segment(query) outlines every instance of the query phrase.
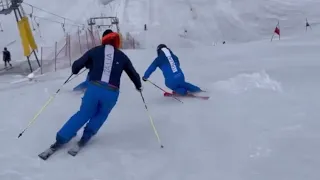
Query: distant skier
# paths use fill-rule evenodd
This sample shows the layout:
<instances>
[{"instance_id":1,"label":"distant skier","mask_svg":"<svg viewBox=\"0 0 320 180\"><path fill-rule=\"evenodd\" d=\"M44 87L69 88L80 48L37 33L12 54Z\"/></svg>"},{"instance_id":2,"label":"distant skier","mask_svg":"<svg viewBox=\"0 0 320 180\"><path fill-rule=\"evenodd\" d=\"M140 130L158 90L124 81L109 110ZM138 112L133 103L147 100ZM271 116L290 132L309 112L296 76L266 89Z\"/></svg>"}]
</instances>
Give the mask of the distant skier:
<instances>
[{"instance_id":1,"label":"distant skier","mask_svg":"<svg viewBox=\"0 0 320 180\"><path fill-rule=\"evenodd\" d=\"M11 55L10 50L9 52L5 46L3 53L3 60L5 64L5 68L7 68L7 62L10 66L11 68L12 66L11 62L10 64L11 59Z\"/></svg>"},{"instance_id":2,"label":"distant skier","mask_svg":"<svg viewBox=\"0 0 320 180\"><path fill-rule=\"evenodd\" d=\"M201 92L202 90L198 87L192 84L185 81L185 77L183 72L181 68L180 67L180 63L178 57L164 44L160 44L157 48L157 52L158 56L152 63L145 72L144 76L142 77L143 81L147 81L147 80L150 76L156 69L158 67L160 68L162 72L165 79L165 83L167 87L174 91L173 92L183 96L188 94L191 93Z\"/></svg>"},{"instance_id":3,"label":"distant skier","mask_svg":"<svg viewBox=\"0 0 320 180\"><path fill-rule=\"evenodd\" d=\"M133 83L138 91L142 91L142 87L139 74L137 73L130 60L122 51L118 49L120 44L120 39L119 34L108 29L103 33L102 44L89 50L79 59L74 62L72 66L72 74L78 74L81 69L85 67L89 69L89 80L87 89L82 99L82 103L79 111L74 114L57 133L56 137L56 141L48 150L52 152L71 140L82 126L86 124L83 134L77 146L79 148L85 145L98 131L106 120L109 114L118 101L120 81L122 72L125 71ZM44 159L48 153L46 154L40 154L39 156Z\"/></svg>"}]
</instances>

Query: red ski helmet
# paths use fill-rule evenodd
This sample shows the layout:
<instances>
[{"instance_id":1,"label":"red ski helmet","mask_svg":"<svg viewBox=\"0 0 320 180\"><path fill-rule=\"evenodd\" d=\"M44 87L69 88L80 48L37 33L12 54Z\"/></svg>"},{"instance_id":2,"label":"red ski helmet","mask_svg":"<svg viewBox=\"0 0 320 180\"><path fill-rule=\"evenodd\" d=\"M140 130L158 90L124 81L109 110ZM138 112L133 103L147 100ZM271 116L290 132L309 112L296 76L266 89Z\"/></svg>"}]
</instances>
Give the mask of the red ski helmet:
<instances>
[{"instance_id":1,"label":"red ski helmet","mask_svg":"<svg viewBox=\"0 0 320 180\"><path fill-rule=\"evenodd\" d=\"M108 30L104 31L102 38L102 44L108 44L114 46L116 48L120 48L120 37L118 33L111 31L113 30L107 29Z\"/></svg>"}]
</instances>

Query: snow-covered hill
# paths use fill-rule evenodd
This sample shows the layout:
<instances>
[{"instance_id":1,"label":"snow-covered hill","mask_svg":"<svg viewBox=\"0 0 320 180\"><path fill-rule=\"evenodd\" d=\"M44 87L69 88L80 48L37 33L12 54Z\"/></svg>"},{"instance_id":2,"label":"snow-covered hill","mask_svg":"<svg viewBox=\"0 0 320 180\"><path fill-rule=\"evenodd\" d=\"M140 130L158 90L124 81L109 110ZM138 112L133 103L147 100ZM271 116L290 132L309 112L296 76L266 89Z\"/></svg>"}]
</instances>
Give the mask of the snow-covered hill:
<instances>
[{"instance_id":1,"label":"snow-covered hill","mask_svg":"<svg viewBox=\"0 0 320 180\"><path fill-rule=\"evenodd\" d=\"M315 26L319 26L320 18L318 8L320 5L320 1L311 1L289 0L282 1L276 0L180 0L164 0L160 1L154 0L126 0L125 9L123 16L120 22L123 22L123 26L138 34L142 32L144 23L148 25L149 31L145 34L138 36L145 47L153 47L161 42L165 42L177 47L193 47L201 45L210 45L224 41L228 43L235 43L266 39L269 40L278 21L280 21L281 31L283 37L299 36L305 32L305 25L306 17ZM184 38L184 30L187 30L187 34Z\"/></svg>"},{"instance_id":2,"label":"snow-covered hill","mask_svg":"<svg viewBox=\"0 0 320 180\"><path fill-rule=\"evenodd\" d=\"M61 16L72 20L73 21L66 20L66 32L77 32L77 27L70 24L84 25L87 26L87 21L89 17L102 15L109 16L118 16L120 20L120 29L123 34L130 32L144 48L154 47L162 41L176 47L192 47L206 45L210 45L224 41L228 43L235 43L269 39L278 20L280 21L281 33L283 38L295 36L299 36L305 32L305 20L307 17L314 29L320 29L320 13L318 9L320 2L316 0L285 0L285 1L273 0L174 0L79 0L67 2L63 0L46 1L32 0L25 0L25 2ZM36 28L35 34L37 42L40 46L51 47L53 51L54 42L64 38L64 33L61 24L48 21L44 19L36 18L36 21L30 20ZM9 42L16 41L8 47L12 51L14 59L19 60L23 59L19 36L13 13L6 16L2 15L0 18L4 31L0 33L0 46L4 48ZM33 13L33 15L55 21L64 22L62 18L47 13L37 9L24 4L23 6L27 14ZM147 25L148 31L144 32L144 24ZM37 21L41 27L36 27Z\"/></svg>"}]
</instances>

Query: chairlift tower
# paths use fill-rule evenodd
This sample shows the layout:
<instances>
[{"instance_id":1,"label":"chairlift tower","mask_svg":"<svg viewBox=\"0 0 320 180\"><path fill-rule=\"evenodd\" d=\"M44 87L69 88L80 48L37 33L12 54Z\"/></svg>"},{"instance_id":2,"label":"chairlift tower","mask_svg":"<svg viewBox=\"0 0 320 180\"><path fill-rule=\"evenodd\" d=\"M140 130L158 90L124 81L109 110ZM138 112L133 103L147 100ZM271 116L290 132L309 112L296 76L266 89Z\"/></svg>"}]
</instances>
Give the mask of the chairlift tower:
<instances>
[{"instance_id":1,"label":"chairlift tower","mask_svg":"<svg viewBox=\"0 0 320 180\"><path fill-rule=\"evenodd\" d=\"M93 17L88 20L88 25L90 26L92 33L93 31L93 26L96 25L99 27L106 27L110 28L115 25L118 33L120 33L119 23L119 19L116 17L109 16L107 17L100 16L102 17ZM96 21L98 19L102 19L100 20L106 19L110 19L111 23L109 24L97 24Z\"/></svg>"},{"instance_id":2,"label":"chairlift tower","mask_svg":"<svg viewBox=\"0 0 320 180\"><path fill-rule=\"evenodd\" d=\"M16 20L17 24L23 17L23 16L25 13L21 5L23 1L24 0L0 0L0 14L8 15L9 13L10 15L13 10ZM37 56L37 53L33 50L32 52L34 55L37 61L39 67L41 67L39 60ZM31 73L33 72L30 60L30 56L27 56L27 58L29 65Z\"/></svg>"}]
</instances>

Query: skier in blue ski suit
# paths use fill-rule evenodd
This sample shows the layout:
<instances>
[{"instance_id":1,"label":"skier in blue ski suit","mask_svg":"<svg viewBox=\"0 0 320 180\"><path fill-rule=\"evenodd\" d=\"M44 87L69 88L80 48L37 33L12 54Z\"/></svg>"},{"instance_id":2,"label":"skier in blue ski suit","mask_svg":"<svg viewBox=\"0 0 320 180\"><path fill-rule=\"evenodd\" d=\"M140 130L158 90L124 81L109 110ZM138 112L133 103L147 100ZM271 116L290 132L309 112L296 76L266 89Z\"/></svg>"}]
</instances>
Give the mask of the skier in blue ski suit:
<instances>
[{"instance_id":1,"label":"skier in blue ski suit","mask_svg":"<svg viewBox=\"0 0 320 180\"><path fill-rule=\"evenodd\" d=\"M162 72L165 79L165 85L172 90L173 90L173 93L176 93L180 95L186 95L189 93L201 92L200 88L192 84L185 81L185 77L183 72L181 68L180 67L180 63L178 58L166 45L162 44L160 44L157 48L157 52L158 56L152 63L145 72L143 77L141 78L145 81L147 81L150 76L156 69L158 67L160 68Z\"/></svg>"},{"instance_id":2,"label":"skier in blue ski suit","mask_svg":"<svg viewBox=\"0 0 320 180\"><path fill-rule=\"evenodd\" d=\"M122 51L118 49L120 45L120 39L118 34L107 29L103 34L102 45L93 48L89 50L79 59L72 64L72 74L78 74L81 69L85 67L89 69L88 82L88 86L81 103L80 110L71 117L56 134L56 142L50 146L51 149L56 149L68 142L74 137L79 129L86 124L83 134L78 144L79 146L83 146L90 140L92 136L96 134L106 120L109 114L117 102L119 94L120 80L122 72L125 71L134 84L137 91L142 91L142 87L139 74L137 73L130 60Z\"/></svg>"}]
</instances>

